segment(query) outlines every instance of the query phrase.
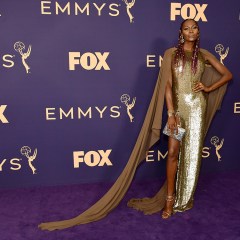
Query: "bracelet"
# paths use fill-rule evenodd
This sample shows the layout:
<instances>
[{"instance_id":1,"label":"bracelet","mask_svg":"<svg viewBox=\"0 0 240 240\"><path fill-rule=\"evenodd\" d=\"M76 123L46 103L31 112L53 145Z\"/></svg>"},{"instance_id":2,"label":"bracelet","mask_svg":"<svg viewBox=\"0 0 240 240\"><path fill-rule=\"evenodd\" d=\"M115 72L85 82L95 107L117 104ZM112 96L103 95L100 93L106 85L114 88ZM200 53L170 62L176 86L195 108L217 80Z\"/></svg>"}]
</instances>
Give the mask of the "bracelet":
<instances>
[{"instance_id":1,"label":"bracelet","mask_svg":"<svg viewBox=\"0 0 240 240\"><path fill-rule=\"evenodd\" d=\"M168 112L168 117L174 116L175 115L175 111L173 110L168 110L167 114Z\"/></svg>"}]
</instances>

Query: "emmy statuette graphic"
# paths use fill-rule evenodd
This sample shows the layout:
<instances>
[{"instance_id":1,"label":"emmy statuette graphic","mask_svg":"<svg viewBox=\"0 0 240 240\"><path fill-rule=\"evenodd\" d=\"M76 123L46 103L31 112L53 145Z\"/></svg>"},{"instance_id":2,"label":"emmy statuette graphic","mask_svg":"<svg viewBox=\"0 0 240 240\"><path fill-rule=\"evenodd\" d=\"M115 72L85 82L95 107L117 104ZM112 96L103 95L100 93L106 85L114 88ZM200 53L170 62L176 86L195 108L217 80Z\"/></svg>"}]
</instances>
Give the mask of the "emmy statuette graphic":
<instances>
[{"instance_id":1,"label":"emmy statuette graphic","mask_svg":"<svg viewBox=\"0 0 240 240\"><path fill-rule=\"evenodd\" d=\"M134 18L130 11L130 9L134 6L135 2L135 0L133 0L129 3L128 4L128 0L123 0L123 1L126 5L127 13L129 17L130 21L130 23L133 23L133 20Z\"/></svg>"},{"instance_id":2,"label":"emmy statuette graphic","mask_svg":"<svg viewBox=\"0 0 240 240\"><path fill-rule=\"evenodd\" d=\"M19 41L15 43L14 46L15 51L19 52L19 55L20 53L22 59L22 63L26 70L26 72L27 74L31 72L29 71L30 69L29 65L27 64L25 60L30 56L31 52L31 46L30 44L26 53L23 52L24 49L25 51L25 47L24 43L23 43Z\"/></svg>"},{"instance_id":3,"label":"emmy statuette graphic","mask_svg":"<svg viewBox=\"0 0 240 240\"><path fill-rule=\"evenodd\" d=\"M217 154L218 161L221 161L221 154L220 156L219 151L222 147L224 142L224 139L221 140L220 144L218 144L219 142L219 138L217 136L213 136L215 137L212 137L210 141L211 141L211 144L215 146L216 156Z\"/></svg>"},{"instance_id":4,"label":"emmy statuette graphic","mask_svg":"<svg viewBox=\"0 0 240 240\"><path fill-rule=\"evenodd\" d=\"M27 146L23 146L20 151L23 156L27 156L26 157L28 160L29 167L30 167L33 173L34 174L38 174L36 173L36 169L33 165L32 162L36 159L37 153L37 149L35 149L33 154L34 155L30 156L31 150L31 148Z\"/></svg>"},{"instance_id":5,"label":"emmy statuette graphic","mask_svg":"<svg viewBox=\"0 0 240 240\"><path fill-rule=\"evenodd\" d=\"M124 103L126 105L127 109L127 113L130 119L130 122L133 122L134 117L133 116L130 112L130 111L134 106L136 101L136 97L134 97L132 103L130 104L129 105L130 97L128 94L123 94L120 99L122 103Z\"/></svg>"},{"instance_id":6,"label":"emmy statuette graphic","mask_svg":"<svg viewBox=\"0 0 240 240\"><path fill-rule=\"evenodd\" d=\"M224 65L223 60L227 57L229 50L229 46L226 50L225 53L223 53L224 49L223 45L221 44L217 44L215 47L215 52L219 54L220 58L220 62Z\"/></svg>"}]
</instances>

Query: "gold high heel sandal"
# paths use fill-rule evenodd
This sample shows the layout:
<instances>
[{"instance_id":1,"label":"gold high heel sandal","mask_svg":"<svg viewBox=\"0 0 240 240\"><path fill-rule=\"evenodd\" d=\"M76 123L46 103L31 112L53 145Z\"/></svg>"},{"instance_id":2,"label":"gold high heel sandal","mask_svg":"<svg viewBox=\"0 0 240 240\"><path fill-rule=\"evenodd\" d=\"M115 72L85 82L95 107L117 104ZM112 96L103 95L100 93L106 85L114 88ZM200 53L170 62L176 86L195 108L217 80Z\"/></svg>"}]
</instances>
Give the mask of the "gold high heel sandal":
<instances>
[{"instance_id":1,"label":"gold high heel sandal","mask_svg":"<svg viewBox=\"0 0 240 240\"><path fill-rule=\"evenodd\" d=\"M170 218L173 213L173 209L171 212L163 210L162 217L163 219L167 219ZM168 202L172 202L171 206L172 208L175 199L175 195L168 195L170 196L166 196L166 201Z\"/></svg>"}]
</instances>

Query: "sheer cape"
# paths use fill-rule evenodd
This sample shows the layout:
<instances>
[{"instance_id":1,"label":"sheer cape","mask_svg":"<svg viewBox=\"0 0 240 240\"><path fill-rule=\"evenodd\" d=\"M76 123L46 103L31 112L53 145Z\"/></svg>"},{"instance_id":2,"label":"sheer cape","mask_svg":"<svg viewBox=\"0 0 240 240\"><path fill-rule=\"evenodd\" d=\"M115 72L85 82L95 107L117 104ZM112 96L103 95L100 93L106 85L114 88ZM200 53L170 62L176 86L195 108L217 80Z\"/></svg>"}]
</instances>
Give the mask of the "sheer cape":
<instances>
[{"instance_id":1,"label":"sheer cape","mask_svg":"<svg viewBox=\"0 0 240 240\"><path fill-rule=\"evenodd\" d=\"M167 80L171 78L171 63L172 53L177 48L170 48L165 51L162 63L154 90L143 124L132 152L128 161L124 169L116 181L106 194L92 206L81 214L71 219L61 221L41 223L38 227L43 230L48 230L50 231L58 229L63 229L77 225L84 224L99 220L103 218L115 208L120 202L126 193L132 181L137 167L146 157L146 153L160 138L160 131L162 124L162 114ZM162 187L153 198L132 199L128 202L128 206L144 212L144 214L150 214L158 212L164 207L166 192L166 180ZM221 103L227 87L227 83L219 88L209 93L208 94L208 99L206 124L205 135L216 112L221 107ZM207 86L219 80L221 76L211 65L206 65L201 81ZM201 52L208 56L210 55L215 58L211 53L204 49L200 49Z\"/></svg>"}]
</instances>

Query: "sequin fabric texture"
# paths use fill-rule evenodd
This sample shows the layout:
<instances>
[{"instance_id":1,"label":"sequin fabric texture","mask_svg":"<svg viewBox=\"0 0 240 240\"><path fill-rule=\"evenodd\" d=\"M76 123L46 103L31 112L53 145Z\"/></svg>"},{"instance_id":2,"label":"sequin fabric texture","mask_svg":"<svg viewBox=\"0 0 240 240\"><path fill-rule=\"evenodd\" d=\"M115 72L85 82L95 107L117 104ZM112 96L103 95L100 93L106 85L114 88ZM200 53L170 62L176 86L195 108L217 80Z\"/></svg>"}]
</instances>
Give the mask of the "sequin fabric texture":
<instances>
[{"instance_id":1,"label":"sequin fabric texture","mask_svg":"<svg viewBox=\"0 0 240 240\"><path fill-rule=\"evenodd\" d=\"M176 181L176 197L173 209L174 212L181 212L192 208L193 204L193 199L198 179L200 169L204 136L204 129L206 113L206 106L207 102L205 93L201 91L196 93L192 89L196 83L200 81L205 68L204 59L200 52L198 56L197 71L194 75L191 70L191 60L192 52L185 51L185 56L186 60L184 66L181 60L176 67L172 60L172 81L173 101L174 109L179 112L181 126L187 130L180 144L180 148ZM173 55L174 58L175 51Z\"/></svg>"}]
</instances>

